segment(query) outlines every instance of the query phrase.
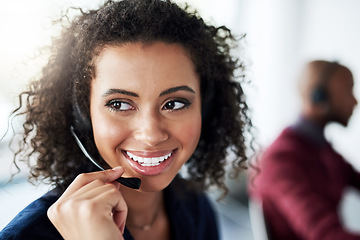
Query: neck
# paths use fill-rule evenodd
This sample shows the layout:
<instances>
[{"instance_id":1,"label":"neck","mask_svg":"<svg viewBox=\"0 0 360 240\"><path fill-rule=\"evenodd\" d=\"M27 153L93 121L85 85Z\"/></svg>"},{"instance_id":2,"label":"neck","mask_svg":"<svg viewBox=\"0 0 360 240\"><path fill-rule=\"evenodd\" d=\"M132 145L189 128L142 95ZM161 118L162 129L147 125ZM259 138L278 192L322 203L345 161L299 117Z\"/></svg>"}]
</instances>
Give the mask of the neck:
<instances>
[{"instance_id":1,"label":"neck","mask_svg":"<svg viewBox=\"0 0 360 240\"><path fill-rule=\"evenodd\" d=\"M304 119L309 122L310 122L314 125L318 127L319 129L324 130L324 129L328 122L326 118L323 114L319 114L312 112L303 111L301 115L303 119Z\"/></svg>"},{"instance_id":2,"label":"neck","mask_svg":"<svg viewBox=\"0 0 360 240\"><path fill-rule=\"evenodd\" d=\"M141 227L152 223L156 218L158 212L164 209L163 191L157 192L142 192L124 187L120 189L123 196L127 204L128 208L127 224L130 226L136 226Z\"/></svg>"},{"instance_id":3,"label":"neck","mask_svg":"<svg viewBox=\"0 0 360 240\"><path fill-rule=\"evenodd\" d=\"M302 136L304 136L313 143L320 146L324 145L327 141L324 135L324 128L320 125L315 122L310 117L310 119L304 116L300 116L302 117L292 126L299 134L300 132Z\"/></svg>"},{"instance_id":4,"label":"neck","mask_svg":"<svg viewBox=\"0 0 360 240\"><path fill-rule=\"evenodd\" d=\"M319 129L324 130L325 126L326 126L327 122L320 118L310 118L305 116L304 119L310 122L314 125L318 127Z\"/></svg>"}]
</instances>

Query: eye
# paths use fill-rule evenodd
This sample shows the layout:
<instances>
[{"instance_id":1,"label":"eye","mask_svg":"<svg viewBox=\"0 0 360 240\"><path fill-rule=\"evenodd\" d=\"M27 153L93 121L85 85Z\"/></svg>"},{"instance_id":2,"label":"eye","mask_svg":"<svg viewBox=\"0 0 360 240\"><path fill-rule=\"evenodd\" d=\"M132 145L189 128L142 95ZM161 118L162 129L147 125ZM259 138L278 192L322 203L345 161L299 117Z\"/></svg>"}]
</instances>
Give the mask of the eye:
<instances>
[{"instance_id":1,"label":"eye","mask_svg":"<svg viewBox=\"0 0 360 240\"><path fill-rule=\"evenodd\" d=\"M115 111L123 111L134 110L135 108L130 104L126 102L118 100L111 100L111 101L106 104L106 105L110 110Z\"/></svg>"},{"instance_id":2,"label":"eye","mask_svg":"<svg viewBox=\"0 0 360 240\"><path fill-rule=\"evenodd\" d=\"M186 108L189 107L190 103L189 101L185 100L171 100L167 102L166 102L163 107L164 110L181 110Z\"/></svg>"}]
</instances>

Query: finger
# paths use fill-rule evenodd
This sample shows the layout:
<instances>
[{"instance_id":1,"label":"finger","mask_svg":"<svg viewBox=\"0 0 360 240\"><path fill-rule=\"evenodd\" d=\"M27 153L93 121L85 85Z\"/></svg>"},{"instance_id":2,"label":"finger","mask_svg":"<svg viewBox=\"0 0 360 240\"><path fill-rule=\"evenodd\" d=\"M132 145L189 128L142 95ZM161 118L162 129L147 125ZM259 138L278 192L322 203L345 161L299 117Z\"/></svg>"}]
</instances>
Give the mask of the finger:
<instances>
[{"instance_id":1,"label":"finger","mask_svg":"<svg viewBox=\"0 0 360 240\"><path fill-rule=\"evenodd\" d=\"M119 229L120 229L123 234L124 232L125 224L128 210L127 205L120 191L116 189L115 185L111 187L109 186L105 186L100 188L106 189L105 188L107 189L101 193L97 194L97 197L95 198L96 202L100 202L107 203L106 205L101 205L105 207L103 211L109 215L107 216L112 216L113 220L118 228Z\"/></svg>"},{"instance_id":2,"label":"finger","mask_svg":"<svg viewBox=\"0 0 360 240\"><path fill-rule=\"evenodd\" d=\"M56 203L49 208L48 213L49 219L60 232L65 233L77 232L68 230L72 228L72 223L69 226L69 222L78 223L80 227L78 228L86 231L84 232L89 232L89 226L101 226L105 225L108 226L113 236L117 235L121 236L121 233L123 233L127 214L127 206L118 188L114 184L109 183L91 189L80 196L75 197L74 194L67 200L57 204ZM80 221L81 223L85 223L85 225L80 224L78 219L82 219L85 221ZM113 217L115 211L116 218ZM101 181L95 180L97 182ZM87 184L84 188L88 186Z\"/></svg>"},{"instance_id":3,"label":"finger","mask_svg":"<svg viewBox=\"0 0 360 240\"><path fill-rule=\"evenodd\" d=\"M52 207L48 208L53 210L49 213L56 216L58 212L66 212L68 216L69 213L77 215L75 212L80 212L83 217L86 214L104 215L108 216L112 215L114 208L117 211L127 211L127 207L125 202L119 190L115 185L111 184L106 184L102 183L102 185L96 184L99 186L92 187L96 182L101 183L101 180L96 180L82 188L78 191L72 195L57 202Z\"/></svg>"},{"instance_id":4,"label":"finger","mask_svg":"<svg viewBox=\"0 0 360 240\"><path fill-rule=\"evenodd\" d=\"M100 180L104 183L110 183L114 181L118 178L124 173L124 169L121 167L117 167L115 168L103 171L88 173L81 174L76 177L76 178L69 186L61 197L62 198L69 196L73 194L80 189L86 185L96 180Z\"/></svg>"},{"instance_id":5,"label":"finger","mask_svg":"<svg viewBox=\"0 0 360 240\"><path fill-rule=\"evenodd\" d=\"M72 198L82 199L87 200L85 199L90 199L94 198L103 193L114 190L115 191L119 191L119 189L115 184L111 183L105 183L100 180L97 179L90 183L89 183L68 197L74 199Z\"/></svg>"},{"instance_id":6,"label":"finger","mask_svg":"<svg viewBox=\"0 0 360 240\"><path fill-rule=\"evenodd\" d=\"M118 181L114 181L108 184L112 184L118 189L120 189L121 185Z\"/></svg>"},{"instance_id":7,"label":"finger","mask_svg":"<svg viewBox=\"0 0 360 240\"><path fill-rule=\"evenodd\" d=\"M127 214L127 210L125 211L114 211L113 214L113 219L116 225L123 235L124 233L124 231L126 223Z\"/></svg>"},{"instance_id":8,"label":"finger","mask_svg":"<svg viewBox=\"0 0 360 240\"><path fill-rule=\"evenodd\" d=\"M127 217L128 210L127 205L123 197L121 197L116 204L113 209L113 218L115 223L122 233L122 234L124 233L125 225Z\"/></svg>"}]
</instances>

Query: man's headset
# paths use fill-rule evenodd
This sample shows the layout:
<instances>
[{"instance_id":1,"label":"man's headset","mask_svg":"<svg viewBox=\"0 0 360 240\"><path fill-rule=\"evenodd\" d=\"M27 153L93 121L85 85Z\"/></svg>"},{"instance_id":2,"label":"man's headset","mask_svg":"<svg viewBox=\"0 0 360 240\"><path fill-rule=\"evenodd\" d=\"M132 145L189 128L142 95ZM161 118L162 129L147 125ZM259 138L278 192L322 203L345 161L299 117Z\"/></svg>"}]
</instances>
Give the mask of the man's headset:
<instances>
[{"instance_id":1,"label":"man's headset","mask_svg":"<svg viewBox=\"0 0 360 240\"><path fill-rule=\"evenodd\" d=\"M336 69L339 64L335 61L326 64L324 70L320 76L320 79L317 85L313 90L311 94L311 100L314 104L318 104L325 103L327 102L329 98L327 90L327 85L329 81L334 73Z\"/></svg>"}]
</instances>

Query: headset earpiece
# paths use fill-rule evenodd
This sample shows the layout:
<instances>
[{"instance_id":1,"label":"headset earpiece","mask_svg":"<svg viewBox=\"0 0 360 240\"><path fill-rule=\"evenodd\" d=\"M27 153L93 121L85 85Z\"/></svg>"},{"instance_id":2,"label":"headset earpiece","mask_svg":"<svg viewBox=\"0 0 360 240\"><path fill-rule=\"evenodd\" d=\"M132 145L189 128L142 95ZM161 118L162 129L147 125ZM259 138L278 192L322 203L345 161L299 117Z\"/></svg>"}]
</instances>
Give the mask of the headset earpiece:
<instances>
[{"instance_id":1,"label":"headset earpiece","mask_svg":"<svg viewBox=\"0 0 360 240\"><path fill-rule=\"evenodd\" d=\"M213 85L215 85L213 81L207 81L205 86L202 90L202 96L203 94L202 101L202 106L201 113L203 121L207 120L211 117L212 107L213 107L214 95L215 89L214 91L215 86Z\"/></svg>"},{"instance_id":2,"label":"headset earpiece","mask_svg":"<svg viewBox=\"0 0 360 240\"><path fill-rule=\"evenodd\" d=\"M72 97L72 105L73 123L71 128L71 132L76 135L79 139L84 145L89 152L91 156L96 157L94 158L100 159L100 156L95 145L93 134L92 126L89 115L86 111L86 107L81 105L77 97L76 91L74 87Z\"/></svg>"},{"instance_id":3,"label":"headset earpiece","mask_svg":"<svg viewBox=\"0 0 360 240\"><path fill-rule=\"evenodd\" d=\"M326 89L323 87L318 86L318 87L315 88L311 95L311 101L315 104L323 103L327 101L328 99L328 95Z\"/></svg>"},{"instance_id":4,"label":"headset earpiece","mask_svg":"<svg viewBox=\"0 0 360 240\"><path fill-rule=\"evenodd\" d=\"M73 125L76 132L81 135L87 135L92 133L92 127L91 122L88 115L86 114L85 109L81 108L81 106L79 104L77 97L76 98L75 88L73 89L72 100L72 106L74 121Z\"/></svg>"}]
</instances>

